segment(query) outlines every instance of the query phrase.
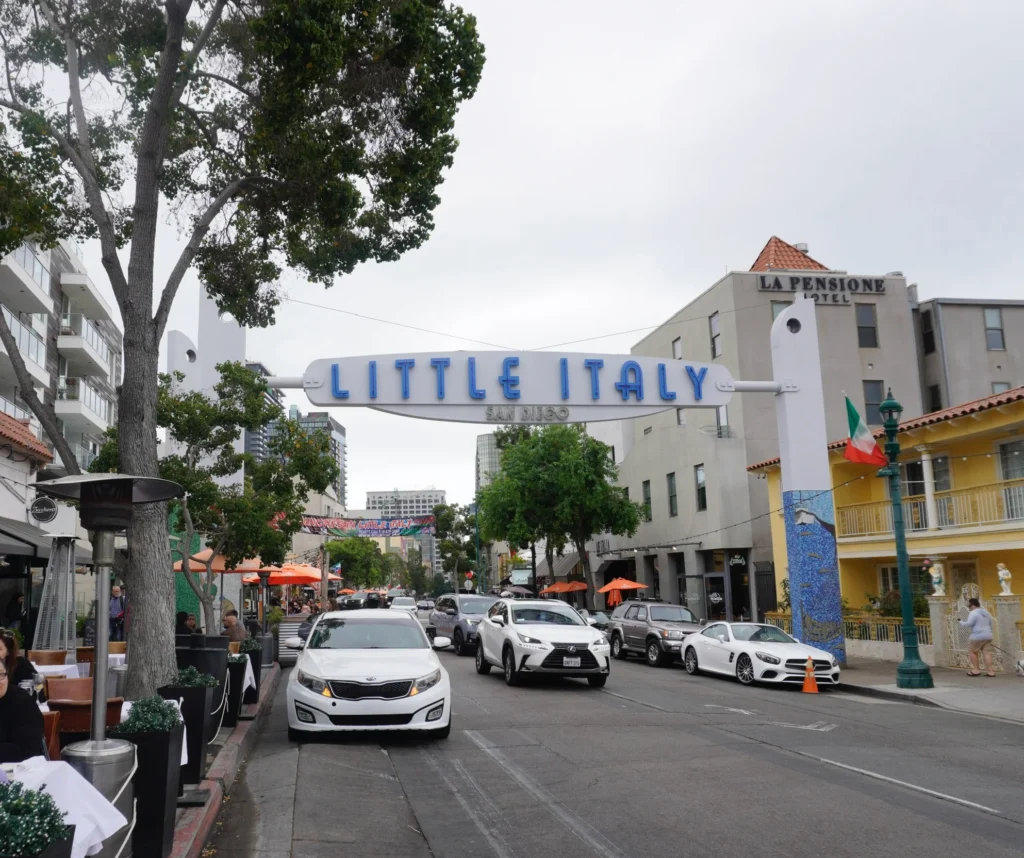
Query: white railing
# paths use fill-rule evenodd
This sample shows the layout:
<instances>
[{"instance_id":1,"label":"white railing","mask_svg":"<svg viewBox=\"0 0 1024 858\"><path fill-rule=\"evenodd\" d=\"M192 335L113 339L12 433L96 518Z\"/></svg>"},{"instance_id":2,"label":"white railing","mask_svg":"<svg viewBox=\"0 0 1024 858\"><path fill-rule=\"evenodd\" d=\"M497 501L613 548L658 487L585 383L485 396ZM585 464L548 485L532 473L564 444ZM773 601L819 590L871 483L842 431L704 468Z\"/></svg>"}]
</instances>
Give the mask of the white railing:
<instances>
[{"instance_id":1,"label":"white railing","mask_svg":"<svg viewBox=\"0 0 1024 858\"><path fill-rule=\"evenodd\" d=\"M5 307L1 309L4 317L21 353L38 366L45 367L46 354L45 343L41 336L29 326L22 322Z\"/></svg>"},{"instance_id":2,"label":"white railing","mask_svg":"<svg viewBox=\"0 0 1024 858\"><path fill-rule=\"evenodd\" d=\"M110 402L86 381L80 378L69 377L60 379L57 391L57 399L62 400L79 401L108 424L110 420Z\"/></svg>"},{"instance_id":3,"label":"white railing","mask_svg":"<svg viewBox=\"0 0 1024 858\"><path fill-rule=\"evenodd\" d=\"M26 242L15 250L11 255L48 296L50 287L50 277L49 270L37 256L37 252L35 248Z\"/></svg>"},{"instance_id":4,"label":"white railing","mask_svg":"<svg viewBox=\"0 0 1024 858\"><path fill-rule=\"evenodd\" d=\"M95 459L97 454L79 444L76 444L72 446L72 451L75 459L82 471L87 471L92 463Z\"/></svg>"},{"instance_id":5,"label":"white railing","mask_svg":"<svg viewBox=\"0 0 1024 858\"><path fill-rule=\"evenodd\" d=\"M66 335L81 336L100 354L104 362L108 362L110 351L110 346L95 325L82 314L63 314L61 325L61 334Z\"/></svg>"}]
</instances>

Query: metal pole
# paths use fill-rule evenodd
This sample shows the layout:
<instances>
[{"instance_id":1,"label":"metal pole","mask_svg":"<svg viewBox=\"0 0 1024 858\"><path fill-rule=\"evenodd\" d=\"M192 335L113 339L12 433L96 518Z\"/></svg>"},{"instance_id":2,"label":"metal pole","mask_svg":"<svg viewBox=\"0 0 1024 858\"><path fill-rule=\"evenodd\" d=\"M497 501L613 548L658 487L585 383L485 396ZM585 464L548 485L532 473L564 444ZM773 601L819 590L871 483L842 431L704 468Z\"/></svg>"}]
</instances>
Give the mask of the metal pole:
<instances>
[{"instance_id":1,"label":"metal pole","mask_svg":"<svg viewBox=\"0 0 1024 858\"><path fill-rule=\"evenodd\" d=\"M93 562L96 579L96 637L94 651L94 679L92 701L92 721L91 740L98 742L104 741L106 719L108 663L110 578L114 561L114 533L110 531L97 531L94 536L93 547Z\"/></svg>"},{"instance_id":2,"label":"metal pole","mask_svg":"<svg viewBox=\"0 0 1024 858\"><path fill-rule=\"evenodd\" d=\"M477 497L474 504L475 541L476 571L477 592L485 593L484 577L482 574L482 566L480 552L479 506Z\"/></svg>"}]
</instances>

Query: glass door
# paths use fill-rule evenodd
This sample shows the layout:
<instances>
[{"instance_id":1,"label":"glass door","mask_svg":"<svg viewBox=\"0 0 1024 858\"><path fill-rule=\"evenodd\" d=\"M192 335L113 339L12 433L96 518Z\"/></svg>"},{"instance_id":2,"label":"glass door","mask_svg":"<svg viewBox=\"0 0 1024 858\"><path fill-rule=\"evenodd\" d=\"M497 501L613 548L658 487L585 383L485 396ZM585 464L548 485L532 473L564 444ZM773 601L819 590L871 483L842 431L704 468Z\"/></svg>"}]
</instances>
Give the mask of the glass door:
<instances>
[{"instance_id":1,"label":"glass door","mask_svg":"<svg viewBox=\"0 0 1024 858\"><path fill-rule=\"evenodd\" d=\"M711 574L704 577L708 622L727 620L727 603L725 578L724 574Z\"/></svg>"}]
</instances>

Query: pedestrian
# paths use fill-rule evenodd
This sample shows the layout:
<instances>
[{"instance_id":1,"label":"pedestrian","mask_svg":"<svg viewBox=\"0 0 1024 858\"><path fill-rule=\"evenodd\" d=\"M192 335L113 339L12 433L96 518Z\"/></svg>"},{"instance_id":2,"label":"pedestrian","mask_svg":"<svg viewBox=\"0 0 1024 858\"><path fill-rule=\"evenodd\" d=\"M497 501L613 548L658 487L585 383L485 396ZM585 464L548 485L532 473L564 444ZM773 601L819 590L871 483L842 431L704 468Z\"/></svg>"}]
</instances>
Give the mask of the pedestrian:
<instances>
[{"instance_id":1,"label":"pedestrian","mask_svg":"<svg viewBox=\"0 0 1024 858\"><path fill-rule=\"evenodd\" d=\"M976 598L971 598L968 602L970 609L967 619L960 621L960 625L971 630L968 642L968 656L972 667L967 676L981 676L980 663L980 657L984 657L987 676L994 677L992 649L993 631L993 619L990 613L980 605L980 601Z\"/></svg>"},{"instance_id":2,"label":"pedestrian","mask_svg":"<svg viewBox=\"0 0 1024 858\"><path fill-rule=\"evenodd\" d=\"M202 629L198 625L196 615L190 612L186 621L187 626L190 628L192 634L202 634Z\"/></svg>"},{"instance_id":3,"label":"pedestrian","mask_svg":"<svg viewBox=\"0 0 1024 858\"><path fill-rule=\"evenodd\" d=\"M8 602L4 614L4 620L7 627L12 630L21 630L25 613L24 604L24 594L19 592L14 594Z\"/></svg>"},{"instance_id":4,"label":"pedestrian","mask_svg":"<svg viewBox=\"0 0 1024 858\"><path fill-rule=\"evenodd\" d=\"M248 631L239 623L237 613L233 616L229 614L235 612L231 612L223 618L224 629L220 635L226 637L233 642L240 642L248 637Z\"/></svg>"},{"instance_id":5,"label":"pedestrian","mask_svg":"<svg viewBox=\"0 0 1024 858\"><path fill-rule=\"evenodd\" d=\"M109 622L110 624L109 635L109 641L124 641L125 613L125 600L118 585L114 585L111 589L111 596L109 604Z\"/></svg>"}]
</instances>

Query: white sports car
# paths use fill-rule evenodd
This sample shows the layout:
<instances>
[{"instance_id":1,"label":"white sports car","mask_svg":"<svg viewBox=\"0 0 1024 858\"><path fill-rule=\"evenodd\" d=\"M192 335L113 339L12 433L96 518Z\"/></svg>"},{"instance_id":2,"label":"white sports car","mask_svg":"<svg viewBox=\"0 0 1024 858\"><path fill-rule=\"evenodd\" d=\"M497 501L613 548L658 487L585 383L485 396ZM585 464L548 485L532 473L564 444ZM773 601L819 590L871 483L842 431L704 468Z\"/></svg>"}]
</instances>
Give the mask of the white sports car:
<instances>
[{"instance_id":1,"label":"white sports car","mask_svg":"<svg viewBox=\"0 0 1024 858\"><path fill-rule=\"evenodd\" d=\"M803 684L808 657L812 660L817 684L839 685L840 667L838 661L828 652L803 644L775 626L766 624L717 622L685 638L682 647L684 664L688 673L692 675L702 672L717 673L736 677L742 684L749 685L757 682L795 684Z\"/></svg>"},{"instance_id":2,"label":"white sports car","mask_svg":"<svg viewBox=\"0 0 1024 858\"><path fill-rule=\"evenodd\" d=\"M318 618L306 642L294 637L284 643L301 651L289 677L286 691L289 739L296 740L312 732L383 730L421 731L433 738L447 738L451 728L451 691L449 676L432 649L450 646L448 638L436 637L431 645L421 624L409 612L366 609L324 613Z\"/></svg>"}]
</instances>

